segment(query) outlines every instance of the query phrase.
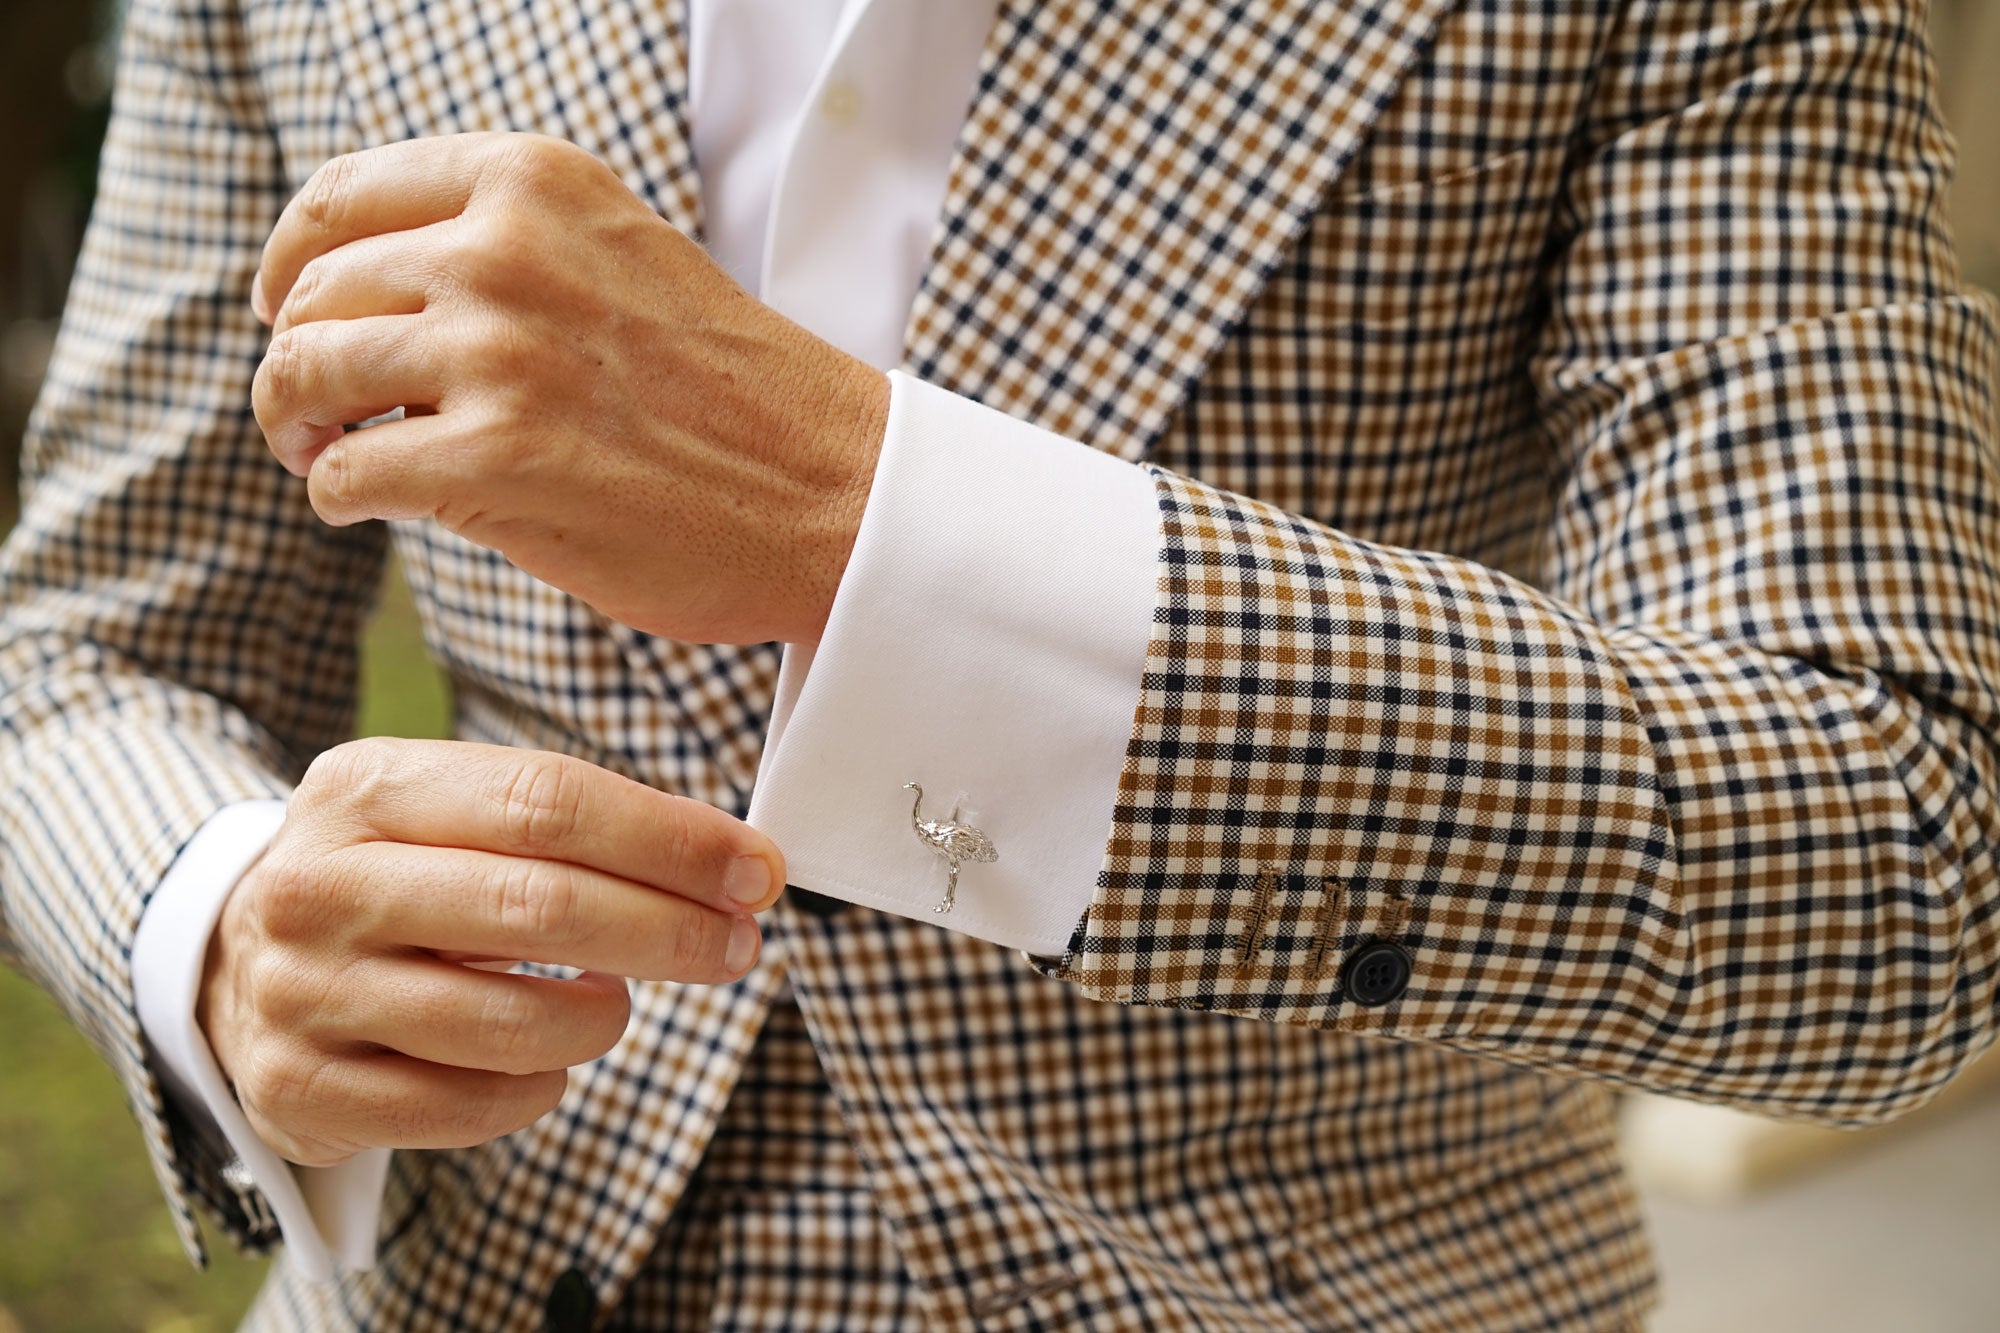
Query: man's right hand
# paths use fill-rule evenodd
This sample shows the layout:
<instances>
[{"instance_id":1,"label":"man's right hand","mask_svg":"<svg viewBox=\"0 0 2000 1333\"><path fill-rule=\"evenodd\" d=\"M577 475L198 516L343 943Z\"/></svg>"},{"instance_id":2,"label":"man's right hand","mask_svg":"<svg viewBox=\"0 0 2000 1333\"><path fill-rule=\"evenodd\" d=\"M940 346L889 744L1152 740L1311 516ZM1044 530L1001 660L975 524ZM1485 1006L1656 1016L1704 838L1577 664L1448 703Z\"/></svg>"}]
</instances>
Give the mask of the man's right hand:
<instances>
[{"instance_id":1,"label":"man's right hand","mask_svg":"<svg viewBox=\"0 0 2000 1333\"><path fill-rule=\"evenodd\" d=\"M630 1013L624 978L710 983L737 978L754 963L762 937L749 913L771 905L784 882L783 857L766 837L712 806L662 793L585 762L556 754L446 741L362 740L326 752L307 772L271 845L232 891L208 947L197 1017L255 1132L289 1161L330 1166L368 1147L467 1147L526 1126L557 1105L571 1066L601 1056L621 1038ZM520 976L467 965L480 960L523 960L586 969L573 979Z\"/></svg>"}]
</instances>

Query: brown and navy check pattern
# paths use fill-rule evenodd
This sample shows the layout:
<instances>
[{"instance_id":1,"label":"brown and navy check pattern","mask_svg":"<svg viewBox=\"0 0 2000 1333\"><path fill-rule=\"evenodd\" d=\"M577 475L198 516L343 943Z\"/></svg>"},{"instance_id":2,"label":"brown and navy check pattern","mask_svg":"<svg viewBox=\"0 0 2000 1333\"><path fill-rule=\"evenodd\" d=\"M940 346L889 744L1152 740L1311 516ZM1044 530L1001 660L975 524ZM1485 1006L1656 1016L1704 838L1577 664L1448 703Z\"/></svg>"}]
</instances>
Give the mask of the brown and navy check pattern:
<instances>
[{"instance_id":1,"label":"brown and navy check pattern","mask_svg":"<svg viewBox=\"0 0 2000 1333\"><path fill-rule=\"evenodd\" d=\"M1908 1110L1992 1040L1999 959L2000 536L1989 379L1995 360L1990 302L1961 293L1938 211L1948 147L1923 98L1927 57L1907 17L1879 4L1827 17L1806 6L1665 6L1609 37L1594 98L1563 109L1576 130L1555 144L1508 116L1470 120L1501 155L1419 188L1388 184L1319 217L1236 338L1243 361L1202 384L1158 462L1183 438L1200 481L1158 471L1164 538L1156 628L1099 896L1059 974L1104 999L1181 1005L1402 1038L1789 1116L1862 1124ZM1268 483L1248 451L1215 452L1205 427L1251 403L1300 404L1327 447ZM1409 992L1379 1012L1348 1003L1332 970L1357 941L1395 933L1417 959ZM1751 157L1772 190L1716 194ZM1250 890L1260 870L1282 878L1268 920Z\"/></svg>"},{"instance_id":2,"label":"brown and navy check pattern","mask_svg":"<svg viewBox=\"0 0 2000 1333\"><path fill-rule=\"evenodd\" d=\"M631 1030L541 1123L482 1148L395 1158L377 1271L315 1292L281 1268L252 1319L257 1328L538 1329L553 1291L584 1289L612 1327L1216 1328L1454 1330L1635 1327L1654 1297L1651 1261L1611 1137L1611 1087L1629 1083L1823 1121L1870 1121L1914 1103L1991 1039L2000 946L1992 833L2000 614L1989 302L1961 291L1939 206L1950 164L1913 1L1004 0L987 46L907 344L910 371L1156 470L1162 518L1159 609L1102 878L1067 958L1034 960L901 918L780 906L759 968L732 987L638 986ZM27 454L24 519L0 557L0 945L58 996L123 1077L190 1245L189 1193L208 1199L239 1243L274 1239L260 1199L234 1191L160 1098L131 1012L128 943L147 894L200 821L231 798L278 793L350 726L356 626L392 538L470 738L555 749L741 811L770 709L777 651L682 645L630 631L429 524L327 530L265 450L247 403L262 337L246 306L257 250L286 197L327 156L372 142L476 128L541 129L585 144L677 226L700 230L699 173L686 145L680 5L454 0L134 0L99 205ZM1415 960L1409 993L1378 1010L1346 1002L1340 967L1368 937L1398 939Z\"/></svg>"}]
</instances>

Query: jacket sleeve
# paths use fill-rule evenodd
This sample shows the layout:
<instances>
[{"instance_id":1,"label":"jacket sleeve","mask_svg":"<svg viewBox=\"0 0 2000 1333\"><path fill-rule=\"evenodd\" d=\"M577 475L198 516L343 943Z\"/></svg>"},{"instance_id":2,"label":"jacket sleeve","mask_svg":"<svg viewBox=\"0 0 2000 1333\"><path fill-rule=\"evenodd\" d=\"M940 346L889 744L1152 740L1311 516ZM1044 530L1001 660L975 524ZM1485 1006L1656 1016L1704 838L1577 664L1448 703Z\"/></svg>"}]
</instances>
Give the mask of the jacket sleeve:
<instances>
[{"instance_id":1,"label":"jacket sleeve","mask_svg":"<svg viewBox=\"0 0 2000 1333\"><path fill-rule=\"evenodd\" d=\"M261 245L289 193L234 5L139 0L130 7L97 200L55 354L24 445L22 518L0 552L0 953L48 989L121 1078L190 1255L200 1260L189 1197L204 1199L237 1243L264 1248L277 1234L262 1197L225 1179L222 1147L192 1129L165 1101L134 1008L129 954L140 914L179 850L211 814L237 800L285 795L305 762L351 729L358 623L377 584L384 546L380 525L335 531L313 517L303 488L270 458L248 404L264 337L247 304Z\"/></svg>"},{"instance_id":2,"label":"jacket sleeve","mask_svg":"<svg viewBox=\"0 0 2000 1333\"><path fill-rule=\"evenodd\" d=\"M1953 151L1933 109L1929 58L1916 5L1866 4L1644 5L1619 30L1573 153L1532 375L1559 468L1539 576L1523 582L1461 559L1372 544L1187 478L1155 472L1162 542L1153 633L1097 892L1066 953L1037 965L1104 1000L1195 1008L1410 1040L1782 1116L1841 1123L1879 1122L1918 1104L1993 1039L1999 957L2000 525L1990 381L1996 351L1991 300L1962 291L1941 209Z\"/></svg>"}]
</instances>

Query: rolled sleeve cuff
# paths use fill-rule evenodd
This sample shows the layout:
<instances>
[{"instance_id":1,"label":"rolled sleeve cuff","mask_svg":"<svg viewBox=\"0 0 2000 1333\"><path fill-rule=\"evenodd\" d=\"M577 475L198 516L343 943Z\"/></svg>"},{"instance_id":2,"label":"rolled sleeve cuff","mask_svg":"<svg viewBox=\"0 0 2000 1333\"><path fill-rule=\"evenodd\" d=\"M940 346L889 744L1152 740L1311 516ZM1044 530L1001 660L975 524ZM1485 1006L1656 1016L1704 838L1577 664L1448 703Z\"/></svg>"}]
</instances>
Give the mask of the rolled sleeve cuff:
<instances>
[{"instance_id":1,"label":"rolled sleeve cuff","mask_svg":"<svg viewBox=\"0 0 2000 1333\"><path fill-rule=\"evenodd\" d=\"M1062 954L1095 893L1139 693L1156 600L1159 512L1153 480L1143 469L896 371L886 436L855 547L819 645L786 647L773 718L748 819L784 849L791 883L823 895L942 926L1030 953ZM913 828L911 782L924 788L923 819L970 823L991 838L998 860L963 864L955 909L939 916L946 865Z\"/></svg>"}]
</instances>

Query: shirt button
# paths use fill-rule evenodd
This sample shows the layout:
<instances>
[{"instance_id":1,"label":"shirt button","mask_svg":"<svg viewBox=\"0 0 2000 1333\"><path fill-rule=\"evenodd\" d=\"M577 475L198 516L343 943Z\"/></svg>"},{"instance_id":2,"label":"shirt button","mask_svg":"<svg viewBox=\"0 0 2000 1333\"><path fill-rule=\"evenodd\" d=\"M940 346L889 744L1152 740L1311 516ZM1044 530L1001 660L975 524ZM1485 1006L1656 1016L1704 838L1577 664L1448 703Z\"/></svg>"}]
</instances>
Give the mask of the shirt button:
<instances>
[{"instance_id":1,"label":"shirt button","mask_svg":"<svg viewBox=\"0 0 2000 1333\"><path fill-rule=\"evenodd\" d=\"M1398 943L1372 938L1362 943L1348 959L1342 973L1342 983L1348 997L1356 1005L1372 1008L1388 1004L1401 996L1407 988L1413 969L1411 954Z\"/></svg>"},{"instance_id":2,"label":"shirt button","mask_svg":"<svg viewBox=\"0 0 2000 1333\"><path fill-rule=\"evenodd\" d=\"M861 98L859 92L852 83L843 80L829 83L823 92L820 101L820 113L827 121L837 126L851 125L858 119L861 109Z\"/></svg>"}]
</instances>

